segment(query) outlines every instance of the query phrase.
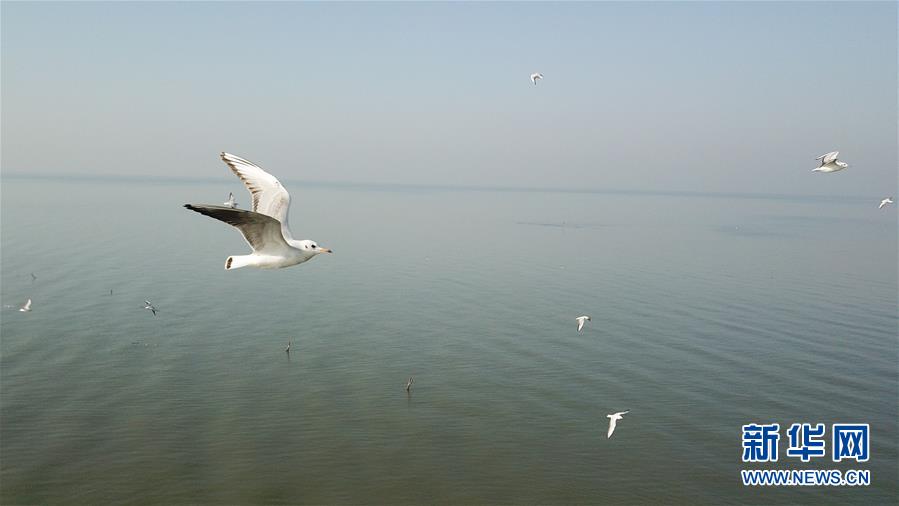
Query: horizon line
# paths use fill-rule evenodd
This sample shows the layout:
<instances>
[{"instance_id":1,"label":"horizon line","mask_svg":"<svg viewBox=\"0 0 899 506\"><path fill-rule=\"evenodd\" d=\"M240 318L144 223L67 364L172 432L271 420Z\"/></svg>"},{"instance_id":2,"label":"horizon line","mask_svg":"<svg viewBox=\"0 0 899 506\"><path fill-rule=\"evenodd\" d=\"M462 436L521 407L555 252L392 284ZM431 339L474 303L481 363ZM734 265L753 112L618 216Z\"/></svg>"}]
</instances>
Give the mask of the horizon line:
<instances>
[{"instance_id":1,"label":"horizon line","mask_svg":"<svg viewBox=\"0 0 899 506\"><path fill-rule=\"evenodd\" d=\"M866 197L858 195L843 195L717 191L610 188L594 187L590 188L485 185L474 185L439 183L413 183L309 180L286 178L284 182L307 186L341 188L371 188L383 191L420 189L424 190L526 193L612 194L623 195L644 195L688 197L794 200L828 200L867 201L875 197ZM150 183L186 183L191 184L210 183L219 184L231 179L225 178L106 174L96 175L79 173L69 174L8 172L0 170L0 179L75 181L141 182Z\"/></svg>"}]
</instances>

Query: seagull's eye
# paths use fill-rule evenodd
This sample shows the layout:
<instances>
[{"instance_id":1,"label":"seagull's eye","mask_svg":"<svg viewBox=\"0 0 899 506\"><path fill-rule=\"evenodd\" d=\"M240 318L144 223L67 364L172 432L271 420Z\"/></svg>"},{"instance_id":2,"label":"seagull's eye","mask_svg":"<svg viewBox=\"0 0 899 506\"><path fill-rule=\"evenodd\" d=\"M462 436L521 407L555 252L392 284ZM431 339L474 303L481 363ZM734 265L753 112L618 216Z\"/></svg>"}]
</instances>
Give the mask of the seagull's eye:
<instances>
[{"instance_id":1,"label":"seagull's eye","mask_svg":"<svg viewBox=\"0 0 899 506\"><path fill-rule=\"evenodd\" d=\"M310 246L314 249L318 246L315 245Z\"/></svg>"}]
</instances>

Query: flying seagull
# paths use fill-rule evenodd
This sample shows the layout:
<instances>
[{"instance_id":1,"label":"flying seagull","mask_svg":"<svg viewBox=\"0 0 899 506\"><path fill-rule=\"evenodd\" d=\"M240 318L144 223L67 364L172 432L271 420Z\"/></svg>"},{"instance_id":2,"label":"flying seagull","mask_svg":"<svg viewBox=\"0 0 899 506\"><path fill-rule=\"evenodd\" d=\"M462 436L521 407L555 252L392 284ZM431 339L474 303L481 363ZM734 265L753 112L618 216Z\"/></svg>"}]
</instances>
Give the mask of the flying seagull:
<instances>
[{"instance_id":1,"label":"flying seagull","mask_svg":"<svg viewBox=\"0 0 899 506\"><path fill-rule=\"evenodd\" d=\"M34 282L37 278L33 272L30 275L32 279L32 282Z\"/></svg>"},{"instance_id":2,"label":"flying seagull","mask_svg":"<svg viewBox=\"0 0 899 506\"><path fill-rule=\"evenodd\" d=\"M290 232L288 222L290 195L276 178L251 162L227 153L222 153L221 158L245 185L252 196L252 210L248 211L221 206L184 204L185 208L225 222L237 228L253 250L252 254L228 256L224 269L229 270L247 266L262 268L281 268L296 265L307 261L321 253L333 253L330 249L321 247L311 240L294 240Z\"/></svg>"},{"instance_id":3,"label":"flying seagull","mask_svg":"<svg viewBox=\"0 0 899 506\"><path fill-rule=\"evenodd\" d=\"M290 352L291 341L289 341L287 346L284 351L289 354Z\"/></svg>"},{"instance_id":4,"label":"flying seagull","mask_svg":"<svg viewBox=\"0 0 899 506\"><path fill-rule=\"evenodd\" d=\"M155 317L157 313L157 310L149 300L145 300L145 304L144 309L150 310L153 314Z\"/></svg>"},{"instance_id":5,"label":"flying seagull","mask_svg":"<svg viewBox=\"0 0 899 506\"><path fill-rule=\"evenodd\" d=\"M223 204L224 206L232 209L236 209L238 206L234 198L233 192L229 192L229 199Z\"/></svg>"},{"instance_id":6,"label":"flying seagull","mask_svg":"<svg viewBox=\"0 0 899 506\"><path fill-rule=\"evenodd\" d=\"M887 205L895 203L894 202L891 197L886 197L888 198L883 199L880 204L878 208L878 209L882 209L882 208Z\"/></svg>"},{"instance_id":7,"label":"flying seagull","mask_svg":"<svg viewBox=\"0 0 899 506\"><path fill-rule=\"evenodd\" d=\"M408 392L410 392L412 385L414 381L414 377L410 377L405 386L405 390Z\"/></svg>"},{"instance_id":8,"label":"flying seagull","mask_svg":"<svg viewBox=\"0 0 899 506\"><path fill-rule=\"evenodd\" d=\"M534 73L530 75L530 79L531 79L534 85L536 85L538 79L542 79L543 77L542 73L537 72L539 73Z\"/></svg>"},{"instance_id":9,"label":"flying seagull","mask_svg":"<svg viewBox=\"0 0 899 506\"><path fill-rule=\"evenodd\" d=\"M24 305L19 308L20 313L21 312L29 312L33 309L31 309L32 304L32 300L29 298L25 303Z\"/></svg>"},{"instance_id":10,"label":"flying seagull","mask_svg":"<svg viewBox=\"0 0 899 506\"><path fill-rule=\"evenodd\" d=\"M586 315L584 315L576 318L577 324L577 331L580 332L582 331L585 325L586 321L592 321L591 317Z\"/></svg>"},{"instance_id":11,"label":"flying seagull","mask_svg":"<svg viewBox=\"0 0 899 506\"><path fill-rule=\"evenodd\" d=\"M834 151L822 155L816 158L816 160L820 160L821 164L816 168L811 171L815 172L829 173L842 170L848 167L847 163L838 160L839 151Z\"/></svg>"},{"instance_id":12,"label":"flying seagull","mask_svg":"<svg viewBox=\"0 0 899 506\"><path fill-rule=\"evenodd\" d=\"M609 425L607 436L607 439L610 438L616 428L617 420L621 420L623 417L623 415L629 413L630 409L625 411L607 415L610 420Z\"/></svg>"}]
</instances>

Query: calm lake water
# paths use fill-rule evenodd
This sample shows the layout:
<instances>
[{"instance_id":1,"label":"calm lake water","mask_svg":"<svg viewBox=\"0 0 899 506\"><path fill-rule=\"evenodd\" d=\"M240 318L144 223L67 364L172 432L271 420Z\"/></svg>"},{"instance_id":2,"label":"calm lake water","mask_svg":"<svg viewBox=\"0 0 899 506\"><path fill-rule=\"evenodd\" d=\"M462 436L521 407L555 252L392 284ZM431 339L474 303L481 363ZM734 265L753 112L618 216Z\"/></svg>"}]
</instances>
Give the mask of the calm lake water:
<instances>
[{"instance_id":1,"label":"calm lake water","mask_svg":"<svg viewBox=\"0 0 899 506\"><path fill-rule=\"evenodd\" d=\"M899 358L897 339L897 212L876 210L880 199L546 192L285 184L292 193L291 224L295 234L334 249L335 253L283 271L222 270L226 256L249 251L236 230L182 208L183 203L221 203L232 190L244 206L249 200L237 181L197 182L2 179L2 303L17 306L31 297L32 313L5 308L0 316L0 504L60 504L475 504L726 504L730 503L883 504L897 502ZM830 455L807 464L782 456L788 444L784 428L795 422L826 423L858 422L871 424L871 461L831 463ZM744 488L738 471L751 468L870 469L873 484L857 488ZM781 423L781 462L768 466L741 463L741 424ZM630 409L611 439L606 439L607 413ZM594 320L578 335L574 317L590 314ZM160 309L157 318L141 307L147 298ZM410 374L416 379L410 396L402 388Z\"/></svg>"}]
</instances>

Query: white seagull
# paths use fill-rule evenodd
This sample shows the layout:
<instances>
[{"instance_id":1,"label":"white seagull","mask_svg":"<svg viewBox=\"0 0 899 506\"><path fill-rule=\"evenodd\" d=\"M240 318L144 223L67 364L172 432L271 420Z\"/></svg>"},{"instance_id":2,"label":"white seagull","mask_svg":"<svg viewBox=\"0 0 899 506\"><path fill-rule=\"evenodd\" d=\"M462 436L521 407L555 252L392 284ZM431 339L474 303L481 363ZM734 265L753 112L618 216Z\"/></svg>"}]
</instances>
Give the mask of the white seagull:
<instances>
[{"instance_id":1,"label":"white seagull","mask_svg":"<svg viewBox=\"0 0 899 506\"><path fill-rule=\"evenodd\" d=\"M581 332L585 325L586 321L592 321L591 317L586 315L584 315L576 318L577 324L577 332Z\"/></svg>"},{"instance_id":2,"label":"white seagull","mask_svg":"<svg viewBox=\"0 0 899 506\"><path fill-rule=\"evenodd\" d=\"M157 313L157 310L149 300L145 300L145 304L144 309L146 309L152 312L155 317Z\"/></svg>"},{"instance_id":3,"label":"white seagull","mask_svg":"<svg viewBox=\"0 0 899 506\"><path fill-rule=\"evenodd\" d=\"M294 240L289 230L288 219L290 196L276 178L251 162L227 153L222 153L221 158L246 186L252 197L252 210L248 211L220 206L184 204L186 208L230 224L239 230L254 252L250 254L229 256L225 263L225 269L229 270L247 266L262 268L281 268L296 265L307 261L321 253L332 253L331 249L319 247L313 240Z\"/></svg>"},{"instance_id":4,"label":"white seagull","mask_svg":"<svg viewBox=\"0 0 899 506\"><path fill-rule=\"evenodd\" d=\"M29 298L24 305L19 308L20 313L21 312L30 312L31 310L32 300Z\"/></svg>"},{"instance_id":5,"label":"white seagull","mask_svg":"<svg viewBox=\"0 0 899 506\"><path fill-rule=\"evenodd\" d=\"M816 158L816 160L820 160L821 164L816 168L811 171L815 172L829 173L842 170L848 167L847 163L838 160L839 151L834 151L822 155Z\"/></svg>"},{"instance_id":6,"label":"white seagull","mask_svg":"<svg viewBox=\"0 0 899 506\"><path fill-rule=\"evenodd\" d=\"M538 79L542 79L543 77L542 73L534 73L530 75L530 78L534 85L536 85Z\"/></svg>"},{"instance_id":7,"label":"white seagull","mask_svg":"<svg viewBox=\"0 0 899 506\"><path fill-rule=\"evenodd\" d=\"M410 377L405 386L405 390L408 392L409 392L411 388L414 381L413 379L414 377L415 376L411 377Z\"/></svg>"},{"instance_id":8,"label":"white seagull","mask_svg":"<svg viewBox=\"0 0 899 506\"><path fill-rule=\"evenodd\" d=\"M625 411L607 415L610 420L609 425L607 436L607 439L610 438L616 428L617 420L621 420L623 417L623 415L629 413L630 409Z\"/></svg>"},{"instance_id":9,"label":"white seagull","mask_svg":"<svg viewBox=\"0 0 899 506\"><path fill-rule=\"evenodd\" d=\"M223 205L232 209L236 209L238 206L234 198L233 192L229 192L229 198Z\"/></svg>"},{"instance_id":10,"label":"white seagull","mask_svg":"<svg viewBox=\"0 0 899 506\"><path fill-rule=\"evenodd\" d=\"M287 346L285 350L284 351L289 354L290 352L290 350L291 342L289 341Z\"/></svg>"},{"instance_id":11,"label":"white seagull","mask_svg":"<svg viewBox=\"0 0 899 506\"><path fill-rule=\"evenodd\" d=\"M880 204L878 208L878 209L882 209L882 208L887 205L895 203L894 202L891 197L886 197L888 198L883 199Z\"/></svg>"}]
</instances>

